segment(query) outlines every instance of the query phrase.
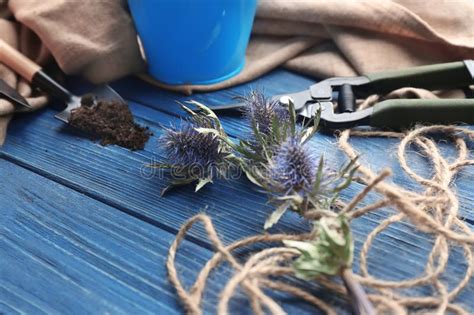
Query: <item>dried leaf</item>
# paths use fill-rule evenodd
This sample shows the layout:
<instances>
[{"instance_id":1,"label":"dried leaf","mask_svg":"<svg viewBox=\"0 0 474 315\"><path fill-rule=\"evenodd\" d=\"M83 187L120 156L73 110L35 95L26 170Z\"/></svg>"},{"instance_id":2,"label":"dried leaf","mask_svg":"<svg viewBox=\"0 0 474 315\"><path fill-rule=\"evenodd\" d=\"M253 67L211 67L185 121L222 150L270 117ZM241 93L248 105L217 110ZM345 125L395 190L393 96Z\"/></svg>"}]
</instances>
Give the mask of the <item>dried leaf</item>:
<instances>
[{"instance_id":1,"label":"dried leaf","mask_svg":"<svg viewBox=\"0 0 474 315\"><path fill-rule=\"evenodd\" d=\"M202 127L198 128L193 128L198 132L204 134L212 134L219 137L220 135L219 131L211 128L205 128Z\"/></svg>"},{"instance_id":2,"label":"dried leaf","mask_svg":"<svg viewBox=\"0 0 474 315\"><path fill-rule=\"evenodd\" d=\"M270 228L279 221L279 220L289 207L289 203L286 202L277 207L275 211L270 214L272 215L269 216L265 222L264 227L265 231L266 230Z\"/></svg>"},{"instance_id":3,"label":"dried leaf","mask_svg":"<svg viewBox=\"0 0 474 315\"><path fill-rule=\"evenodd\" d=\"M304 242L284 241L285 245L297 249L301 252L301 256L295 261L293 267L300 278L309 279L322 275L336 275L344 268L351 266L353 258L354 245L348 221L343 215L336 217L324 217L314 225L318 229L317 238L310 241Z\"/></svg>"},{"instance_id":4,"label":"dried leaf","mask_svg":"<svg viewBox=\"0 0 474 315\"><path fill-rule=\"evenodd\" d=\"M212 183L212 179L210 178L205 178L203 179L199 179L197 184L195 188L195 192L197 192L207 184L210 183Z\"/></svg>"}]
</instances>

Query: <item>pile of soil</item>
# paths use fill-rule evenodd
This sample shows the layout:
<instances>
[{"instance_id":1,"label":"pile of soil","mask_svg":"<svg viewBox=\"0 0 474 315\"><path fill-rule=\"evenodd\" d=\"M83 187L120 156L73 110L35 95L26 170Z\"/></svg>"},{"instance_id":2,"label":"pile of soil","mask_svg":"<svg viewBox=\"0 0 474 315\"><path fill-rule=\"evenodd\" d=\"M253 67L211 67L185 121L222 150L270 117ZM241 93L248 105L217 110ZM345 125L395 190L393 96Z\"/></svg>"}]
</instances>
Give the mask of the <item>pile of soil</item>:
<instances>
[{"instance_id":1,"label":"pile of soil","mask_svg":"<svg viewBox=\"0 0 474 315\"><path fill-rule=\"evenodd\" d=\"M94 140L99 140L101 145L115 144L131 150L141 150L152 134L147 127L143 127L135 123L132 115L127 105L121 102L101 100L96 100L90 96L84 96L81 101L82 106L73 110L70 117L70 124L75 127L88 134Z\"/></svg>"}]
</instances>

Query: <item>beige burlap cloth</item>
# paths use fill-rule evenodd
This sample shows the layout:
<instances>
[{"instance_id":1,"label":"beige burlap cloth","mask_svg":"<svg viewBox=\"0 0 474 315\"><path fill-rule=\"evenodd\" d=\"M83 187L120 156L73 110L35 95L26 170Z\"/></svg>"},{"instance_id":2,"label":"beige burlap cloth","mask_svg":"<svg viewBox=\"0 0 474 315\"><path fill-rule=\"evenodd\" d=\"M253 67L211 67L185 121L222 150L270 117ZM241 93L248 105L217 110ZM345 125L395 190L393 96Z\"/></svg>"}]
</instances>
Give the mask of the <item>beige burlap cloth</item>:
<instances>
[{"instance_id":1,"label":"beige burlap cloth","mask_svg":"<svg viewBox=\"0 0 474 315\"><path fill-rule=\"evenodd\" d=\"M399 0L395 1L383 0L340 0L336 1L314 0L260 0L253 35L247 51L247 62L243 71L235 77L215 85L170 87L147 78L153 84L187 93L220 89L249 81L281 65L290 69L317 77L325 77L337 75L352 75L396 68L474 58L474 2L470 0L439 0L433 1ZM81 74L94 83L112 81L128 74L143 72L145 68L136 39L136 33L126 7L126 1L112 0L47 0L0 0L0 36L25 53L41 62L47 62L48 50L66 74ZM0 77L28 97L31 92L27 85L18 80L12 72L0 65ZM14 109L9 103L0 100L0 144L4 138L7 124ZM38 108L47 101L43 98L29 98Z\"/></svg>"}]
</instances>

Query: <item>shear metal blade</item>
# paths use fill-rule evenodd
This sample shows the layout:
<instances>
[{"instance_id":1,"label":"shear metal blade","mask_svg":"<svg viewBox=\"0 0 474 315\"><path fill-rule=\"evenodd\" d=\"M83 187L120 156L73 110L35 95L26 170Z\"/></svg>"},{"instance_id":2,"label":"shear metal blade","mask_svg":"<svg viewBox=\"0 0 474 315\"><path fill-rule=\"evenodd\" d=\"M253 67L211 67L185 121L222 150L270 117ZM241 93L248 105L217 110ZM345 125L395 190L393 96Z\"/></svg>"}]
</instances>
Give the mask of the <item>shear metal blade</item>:
<instances>
[{"instance_id":1,"label":"shear metal blade","mask_svg":"<svg viewBox=\"0 0 474 315\"><path fill-rule=\"evenodd\" d=\"M19 94L16 90L9 86L6 82L1 79L0 80L0 95L4 97L8 100L14 104L23 106L31 109L31 105L27 102L25 98Z\"/></svg>"},{"instance_id":2,"label":"shear metal blade","mask_svg":"<svg viewBox=\"0 0 474 315\"><path fill-rule=\"evenodd\" d=\"M291 99L294 105L295 110L298 112L304 110L307 105L308 102L312 101L312 97L309 89L307 89L302 91L293 93L283 94L272 97L275 99L280 99L283 97L287 97Z\"/></svg>"}]
</instances>

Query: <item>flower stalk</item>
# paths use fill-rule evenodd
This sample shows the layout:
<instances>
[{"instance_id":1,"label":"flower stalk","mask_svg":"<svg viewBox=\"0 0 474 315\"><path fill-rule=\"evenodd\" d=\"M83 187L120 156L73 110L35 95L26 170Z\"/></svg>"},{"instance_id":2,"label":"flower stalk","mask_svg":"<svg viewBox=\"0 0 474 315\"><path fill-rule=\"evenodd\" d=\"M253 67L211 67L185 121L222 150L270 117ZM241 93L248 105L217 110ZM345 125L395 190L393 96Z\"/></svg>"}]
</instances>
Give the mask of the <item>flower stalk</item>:
<instances>
[{"instance_id":1,"label":"flower stalk","mask_svg":"<svg viewBox=\"0 0 474 315\"><path fill-rule=\"evenodd\" d=\"M351 268L343 268L340 273L340 275L347 290L350 298L353 310L355 315L375 315L376 313L374 308L367 295L365 291L358 281L355 280Z\"/></svg>"}]
</instances>

